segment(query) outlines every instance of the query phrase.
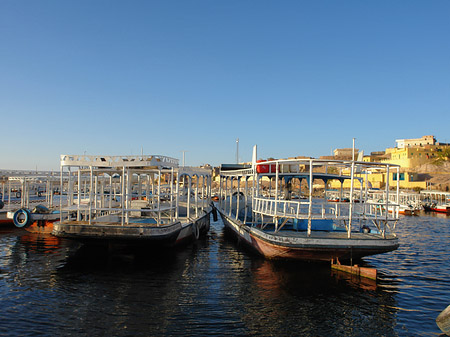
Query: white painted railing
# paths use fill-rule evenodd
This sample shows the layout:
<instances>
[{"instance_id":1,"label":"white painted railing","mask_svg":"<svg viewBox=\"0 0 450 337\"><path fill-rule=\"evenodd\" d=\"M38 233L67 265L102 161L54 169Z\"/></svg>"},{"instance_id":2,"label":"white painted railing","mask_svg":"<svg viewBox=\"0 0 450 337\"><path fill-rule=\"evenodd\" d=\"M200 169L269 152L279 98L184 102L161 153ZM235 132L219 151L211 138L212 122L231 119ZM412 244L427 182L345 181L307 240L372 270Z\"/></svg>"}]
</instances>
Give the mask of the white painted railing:
<instances>
[{"instance_id":1,"label":"white painted railing","mask_svg":"<svg viewBox=\"0 0 450 337\"><path fill-rule=\"evenodd\" d=\"M308 200L299 201L293 200L277 200L270 198L254 197L253 212L263 215L272 217L289 218L308 218L309 216L313 219L349 219L350 203L346 202L338 203L331 203L325 202L320 204L314 203L311 206L311 212L309 212L310 204ZM398 205L390 203L388 206L388 212L386 212L386 204L380 203L355 203L352 208L352 219L365 219L369 218L390 220L398 217Z\"/></svg>"}]
</instances>

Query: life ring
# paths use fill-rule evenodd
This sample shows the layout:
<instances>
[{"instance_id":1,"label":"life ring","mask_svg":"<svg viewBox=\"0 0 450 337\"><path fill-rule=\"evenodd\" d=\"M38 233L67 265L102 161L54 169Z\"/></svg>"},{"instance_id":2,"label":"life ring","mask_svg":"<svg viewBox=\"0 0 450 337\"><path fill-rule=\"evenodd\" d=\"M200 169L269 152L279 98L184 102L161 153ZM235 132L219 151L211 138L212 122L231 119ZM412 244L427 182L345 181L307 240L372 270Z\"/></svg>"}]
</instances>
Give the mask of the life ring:
<instances>
[{"instance_id":1,"label":"life ring","mask_svg":"<svg viewBox=\"0 0 450 337\"><path fill-rule=\"evenodd\" d=\"M196 241L199 237L199 228L196 222L193 222L192 225L192 232L195 239Z\"/></svg>"},{"instance_id":2,"label":"life ring","mask_svg":"<svg viewBox=\"0 0 450 337\"><path fill-rule=\"evenodd\" d=\"M16 192L16 198L21 198L21 192Z\"/></svg>"},{"instance_id":3,"label":"life ring","mask_svg":"<svg viewBox=\"0 0 450 337\"><path fill-rule=\"evenodd\" d=\"M13 222L15 226L19 228L23 228L29 226L31 223L31 219L30 212L26 209L23 208L16 211L13 216Z\"/></svg>"}]
</instances>

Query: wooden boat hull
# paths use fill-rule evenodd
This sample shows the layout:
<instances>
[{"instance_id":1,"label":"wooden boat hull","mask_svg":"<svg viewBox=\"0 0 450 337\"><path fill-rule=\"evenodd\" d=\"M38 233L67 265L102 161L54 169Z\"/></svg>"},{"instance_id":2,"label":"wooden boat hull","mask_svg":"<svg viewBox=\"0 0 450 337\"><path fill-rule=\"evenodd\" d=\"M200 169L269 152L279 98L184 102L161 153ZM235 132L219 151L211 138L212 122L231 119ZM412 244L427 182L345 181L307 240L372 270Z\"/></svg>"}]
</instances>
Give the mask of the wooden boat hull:
<instances>
[{"instance_id":1,"label":"wooden boat hull","mask_svg":"<svg viewBox=\"0 0 450 337\"><path fill-rule=\"evenodd\" d=\"M337 258L343 260L384 253L398 249L398 239L393 236L387 239L382 239L379 234L371 234L355 233L359 238L348 239L345 232L335 236L323 234L321 237L314 236L308 237L292 236L292 237L274 234L265 232L258 228L248 226L241 224L239 220L232 219L226 215L219 211L222 217L225 226L237 235L242 240L260 254L270 259L304 260L311 261L329 261Z\"/></svg>"},{"instance_id":2,"label":"wooden boat hull","mask_svg":"<svg viewBox=\"0 0 450 337\"><path fill-rule=\"evenodd\" d=\"M144 224L137 224L121 225L120 223L98 224L90 224L86 221L54 222L52 234L58 237L70 239L93 245L115 244L144 246L151 247L174 246L189 240L196 239L201 235L206 233L209 229L210 221L210 210L202 216L195 220L185 223L177 222L173 224L160 226Z\"/></svg>"},{"instance_id":3,"label":"wooden boat hull","mask_svg":"<svg viewBox=\"0 0 450 337\"><path fill-rule=\"evenodd\" d=\"M5 216L0 216L0 226L6 226L13 225L13 223L12 219L10 219L6 218L6 214L5 212Z\"/></svg>"}]
</instances>

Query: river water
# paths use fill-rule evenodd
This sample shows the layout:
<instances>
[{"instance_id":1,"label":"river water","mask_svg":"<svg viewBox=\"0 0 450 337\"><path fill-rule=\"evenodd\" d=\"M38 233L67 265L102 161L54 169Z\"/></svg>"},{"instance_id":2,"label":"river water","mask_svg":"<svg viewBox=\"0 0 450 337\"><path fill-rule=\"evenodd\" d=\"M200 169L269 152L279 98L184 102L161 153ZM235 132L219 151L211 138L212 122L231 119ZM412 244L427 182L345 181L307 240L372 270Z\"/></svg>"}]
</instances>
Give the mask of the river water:
<instances>
[{"instance_id":1,"label":"river water","mask_svg":"<svg viewBox=\"0 0 450 337\"><path fill-rule=\"evenodd\" d=\"M440 336L440 331L435 323L435 318L450 302L450 217L429 214L413 217L402 217L397 227L401 245L397 251L364 259L364 264L378 268L379 278L378 282L362 281L349 275L333 272L325 265L274 262L265 260L248 251L225 232L221 220L211 223L211 229L207 237L174 251L151 252L137 255L124 253L109 256L100 251L84 248L75 243L55 238L32 235L18 229L0 229L0 335L46 335L59 336L84 335L149 336L193 335L312 336Z\"/></svg>"}]
</instances>

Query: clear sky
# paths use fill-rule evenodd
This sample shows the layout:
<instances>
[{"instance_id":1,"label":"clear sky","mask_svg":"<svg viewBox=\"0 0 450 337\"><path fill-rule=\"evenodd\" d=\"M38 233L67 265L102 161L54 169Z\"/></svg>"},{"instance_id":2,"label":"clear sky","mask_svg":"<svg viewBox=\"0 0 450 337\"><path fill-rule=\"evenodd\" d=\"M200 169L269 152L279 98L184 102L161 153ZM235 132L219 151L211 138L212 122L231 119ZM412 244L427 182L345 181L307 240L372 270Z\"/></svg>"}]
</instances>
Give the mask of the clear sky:
<instances>
[{"instance_id":1,"label":"clear sky","mask_svg":"<svg viewBox=\"0 0 450 337\"><path fill-rule=\"evenodd\" d=\"M450 142L450 0L325 1L168 0L152 1L77 0L72 1L50 0L35 1L1 0L0 5L0 107L2 142L0 149L0 169L59 169L59 154L94 154L117 155L162 154L181 159L186 150L186 165L230 163L235 161L236 137L240 139L240 160L250 161L252 145L258 144L259 156L279 158L298 155L317 157L330 154L332 149L352 146L352 138L356 137L356 146L367 153L395 146L395 139L434 135L440 142Z\"/></svg>"}]
</instances>

